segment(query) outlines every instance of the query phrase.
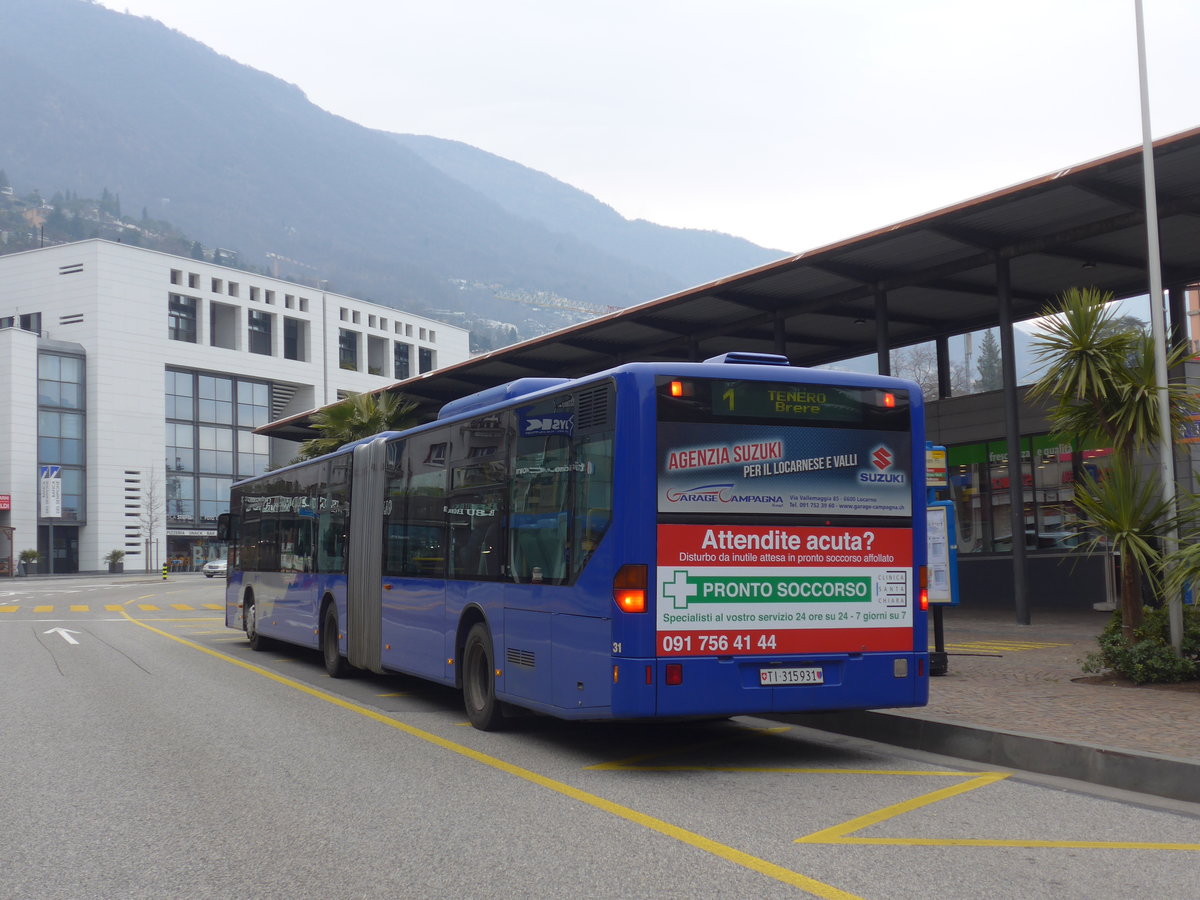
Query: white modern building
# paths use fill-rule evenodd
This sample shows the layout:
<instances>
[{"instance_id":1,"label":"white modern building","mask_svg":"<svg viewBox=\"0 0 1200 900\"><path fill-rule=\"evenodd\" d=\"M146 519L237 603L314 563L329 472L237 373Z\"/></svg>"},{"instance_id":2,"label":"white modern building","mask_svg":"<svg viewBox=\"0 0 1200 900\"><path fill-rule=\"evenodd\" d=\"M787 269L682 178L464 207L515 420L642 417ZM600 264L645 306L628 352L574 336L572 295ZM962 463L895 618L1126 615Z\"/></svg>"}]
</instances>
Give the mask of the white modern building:
<instances>
[{"instance_id":1,"label":"white modern building","mask_svg":"<svg viewBox=\"0 0 1200 900\"><path fill-rule=\"evenodd\" d=\"M40 572L100 571L112 550L123 550L126 571L172 565L192 568L224 551L215 541L215 518L226 509L230 483L292 459L298 445L253 434L253 427L333 402L349 392L361 392L468 358L467 331L388 307L261 275L103 240L89 240L0 257L0 572L22 549L38 550Z\"/></svg>"}]
</instances>

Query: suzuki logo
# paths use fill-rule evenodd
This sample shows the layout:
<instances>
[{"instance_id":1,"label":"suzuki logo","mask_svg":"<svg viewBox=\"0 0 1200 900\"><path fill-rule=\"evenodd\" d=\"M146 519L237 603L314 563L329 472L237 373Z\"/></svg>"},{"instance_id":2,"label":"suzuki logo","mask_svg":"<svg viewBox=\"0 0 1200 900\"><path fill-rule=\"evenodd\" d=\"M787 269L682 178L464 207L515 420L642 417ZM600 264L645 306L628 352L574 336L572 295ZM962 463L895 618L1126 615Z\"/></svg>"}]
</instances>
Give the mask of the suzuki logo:
<instances>
[{"instance_id":1,"label":"suzuki logo","mask_svg":"<svg viewBox=\"0 0 1200 900\"><path fill-rule=\"evenodd\" d=\"M885 447L881 446L872 451L872 459L875 467L881 471L885 470L890 467L893 461L893 456L890 450Z\"/></svg>"}]
</instances>

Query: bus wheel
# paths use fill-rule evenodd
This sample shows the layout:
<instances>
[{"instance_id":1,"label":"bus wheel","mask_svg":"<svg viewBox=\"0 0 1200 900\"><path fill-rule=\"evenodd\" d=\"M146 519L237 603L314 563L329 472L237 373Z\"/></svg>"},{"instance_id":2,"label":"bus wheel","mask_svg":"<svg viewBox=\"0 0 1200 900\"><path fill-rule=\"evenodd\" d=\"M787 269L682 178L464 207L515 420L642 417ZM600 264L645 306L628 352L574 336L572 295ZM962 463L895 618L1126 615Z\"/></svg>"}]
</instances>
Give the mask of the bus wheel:
<instances>
[{"instance_id":1,"label":"bus wheel","mask_svg":"<svg viewBox=\"0 0 1200 900\"><path fill-rule=\"evenodd\" d=\"M248 597L245 602L244 609L244 625L249 645L252 650L259 651L266 649L268 641L257 631L256 622L256 606L252 597Z\"/></svg>"},{"instance_id":2,"label":"bus wheel","mask_svg":"<svg viewBox=\"0 0 1200 900\"><path fill-rule=\"evenodd\" d=\"M331 602L325 610L321 632L321 644L326 672L333 678L342 678L348 673L348 664L346 658L340 655L339 646L338 627L336 607Z\"/></svg>"},{"instance_id":3,"label":"bus wheel","mask_svg":"<svg viewBox=\"0 0 1200 900\"><path fill-rule=\"evenodd\" d=\"M476 623L468 633L463 652L463 668L462 677L464 704L468 718L475 728L485 731L494 731L503 727L503 716L500 704L495 697L493 654L490 633L484 623Z\"/></svg>"}]
</instances>

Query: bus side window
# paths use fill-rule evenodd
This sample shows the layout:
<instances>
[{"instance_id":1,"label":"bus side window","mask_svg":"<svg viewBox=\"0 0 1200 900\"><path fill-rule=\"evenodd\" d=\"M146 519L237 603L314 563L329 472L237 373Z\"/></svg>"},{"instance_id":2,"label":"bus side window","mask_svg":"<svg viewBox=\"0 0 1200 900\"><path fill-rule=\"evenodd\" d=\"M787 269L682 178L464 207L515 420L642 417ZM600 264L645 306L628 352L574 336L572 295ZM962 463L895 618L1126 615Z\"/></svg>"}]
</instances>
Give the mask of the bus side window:
<instances>
[{"instance_id":1,"label":"bus side window","mask_svg":"<svg viewBox=\"0 0 1200 900\"><path fill-rule=\"evenodd\" d=\"M509 569L511 578L516 582L558 584L568 581L572 468L571 446L574 423L574 397L565 395L541 401L537 405L519 409L512 471L509 528Z\"/></svg>"},{"instance_id":2,"label":"bus side window","mask_svg":"<svg viewBox=\"0 0 1200 900\"><path fill-rule=\"evenodd\" d=\"M573 503L574 511L572 542L572 577L578 576L609 527L612 514L613 482L612 435L610 431L576 439L574 461L575 483Z\"/></svg>"}]
</instances>

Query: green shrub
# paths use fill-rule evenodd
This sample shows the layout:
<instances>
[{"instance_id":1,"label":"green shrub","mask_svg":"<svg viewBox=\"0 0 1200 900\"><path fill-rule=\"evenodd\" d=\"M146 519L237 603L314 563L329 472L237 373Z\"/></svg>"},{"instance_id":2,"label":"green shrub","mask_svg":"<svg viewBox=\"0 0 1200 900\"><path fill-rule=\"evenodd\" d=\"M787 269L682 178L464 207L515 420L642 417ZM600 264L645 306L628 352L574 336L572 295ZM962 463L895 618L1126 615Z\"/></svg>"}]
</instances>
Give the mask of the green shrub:
<instances>
[{"instance_id":1,"label":"green shrub","mask_svg":"<svg viewBox=\"0 0 1200 900\"><path fill-rule=\"evenodd\" d=\"M1181 656L1176 656L1170 644L1168 609L1145 609L1143 624L1135 631L1133 642L1127 641L1122 634L1120 610L1116 611L1098 638L1100 651L1086 655L1083 665L1084 671L1093 673L1111 671L1136 683L1174 683L1200 678L1200 610L1194 605L1183 606L1184 625Z\"/></svg>"}]
</instances>

